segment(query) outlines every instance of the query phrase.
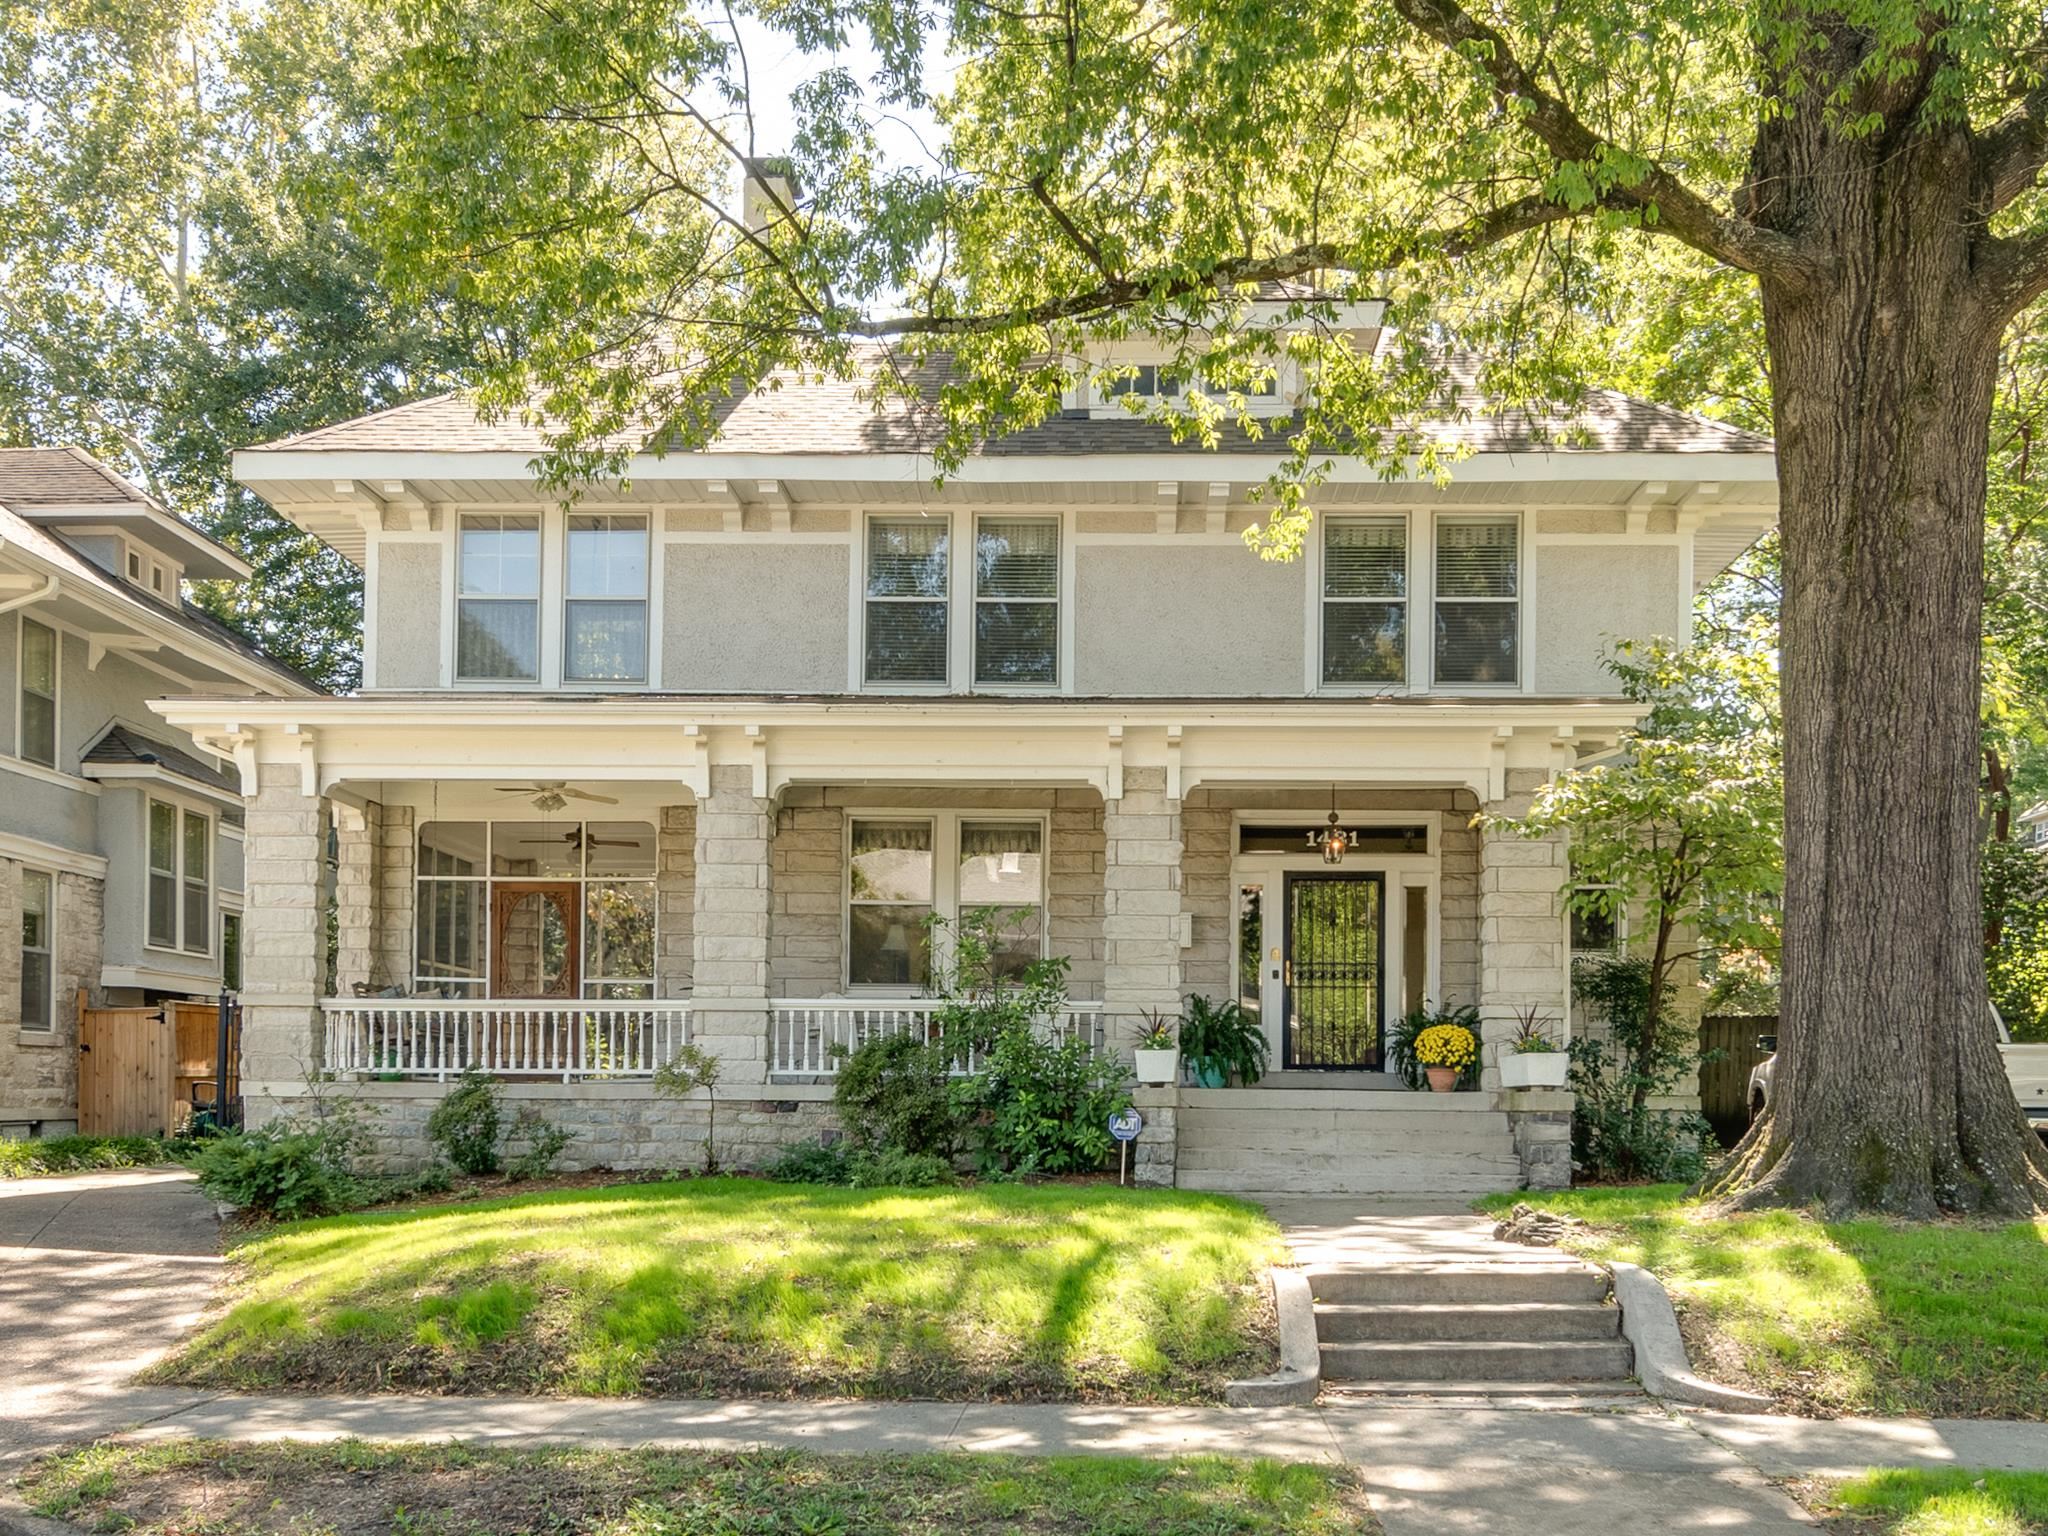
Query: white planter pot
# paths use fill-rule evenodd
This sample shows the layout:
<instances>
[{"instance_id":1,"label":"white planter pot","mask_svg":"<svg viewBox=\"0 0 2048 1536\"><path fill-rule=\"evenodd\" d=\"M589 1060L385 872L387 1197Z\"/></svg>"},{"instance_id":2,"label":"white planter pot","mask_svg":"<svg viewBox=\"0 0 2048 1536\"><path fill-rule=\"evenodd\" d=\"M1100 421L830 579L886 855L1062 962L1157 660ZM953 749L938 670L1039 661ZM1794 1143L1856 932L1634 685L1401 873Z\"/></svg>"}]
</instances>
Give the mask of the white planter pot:
<instances>
[{"instance_id":1,"label":"white planter pot","mask_svg":"<svg viewBox=\"0 0 2048 1536\"><path fill-rule=\"evenodd\" d=\"M1502 1088L1564 1087L1567 1079L1569 1055L1562 1051L1524 1053L1504 1052L1499 1059Z\"/></svg>"},{"instance_id":2,"label":"white planter pot","mask_svg":"<svg viewBox=\"0 0 2048 1536\"><path fill-rule=\"evenodd\" d=\"M1177 1049L1141 1049L1134 1050L1134 1066L1137 1079L1142 1084L1171 1084L1177 1080L1179 1053Z\"/></svg>"}]
</instances>

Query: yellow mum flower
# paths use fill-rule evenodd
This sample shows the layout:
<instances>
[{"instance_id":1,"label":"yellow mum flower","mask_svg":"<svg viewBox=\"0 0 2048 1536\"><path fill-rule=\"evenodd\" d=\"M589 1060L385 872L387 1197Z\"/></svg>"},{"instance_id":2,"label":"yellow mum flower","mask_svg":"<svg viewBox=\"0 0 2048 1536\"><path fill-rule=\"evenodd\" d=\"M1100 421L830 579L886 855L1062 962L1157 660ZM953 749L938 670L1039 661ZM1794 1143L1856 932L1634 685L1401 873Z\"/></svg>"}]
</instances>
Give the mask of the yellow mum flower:
<instances>
[{"instance_id":1,"label":"yellow mum flower","mask_svg":"<svg viewBox=\"0 0 2048 1536\"><path fill-rule=\"evenodd\" d=\"M1415 1060L1426 1066L1440 1066L1462 1070L1477 1060L1478 1042L1472 1031L1460 1025L1440 1024L1425 1029L1416 1038L1414 1048Z\"/></svg>"}]
</instances>

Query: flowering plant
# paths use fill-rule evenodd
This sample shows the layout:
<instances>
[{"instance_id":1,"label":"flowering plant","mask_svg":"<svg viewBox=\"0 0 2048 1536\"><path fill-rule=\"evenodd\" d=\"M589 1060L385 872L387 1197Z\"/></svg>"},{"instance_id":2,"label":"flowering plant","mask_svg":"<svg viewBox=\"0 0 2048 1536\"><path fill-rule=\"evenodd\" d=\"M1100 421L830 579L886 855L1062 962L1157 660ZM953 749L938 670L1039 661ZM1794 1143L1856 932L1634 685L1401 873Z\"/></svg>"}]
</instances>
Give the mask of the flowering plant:
<instances>
[{"instance_id":1,"label":"flowering plant","mask_svg":"<svg viewBox=\"0 0 2048 1536\"><path fill-rule=\"evenodd\" d=\"M1559 1051L1563 1048L1549 1034L1550 1020L1532 1006L1518 1011L1515 1030L1508 1043L1511 1050L1517 1054L1547 1054Z\"/></svg>"},{"instance_id":2,"label":"flowering plant","mask_svg":"<svg viewBox=\"0 0 2048 1536\"><path fill-rule=\"evenodd\" d=\"M1462 1071L1477 1059L1478 1041L1473 1032L1459 1025L1443 1024L1424 1029L1414 1041L1414 1058L1424 1066L1440 1066Z\"/></svg>"}]
</instances>

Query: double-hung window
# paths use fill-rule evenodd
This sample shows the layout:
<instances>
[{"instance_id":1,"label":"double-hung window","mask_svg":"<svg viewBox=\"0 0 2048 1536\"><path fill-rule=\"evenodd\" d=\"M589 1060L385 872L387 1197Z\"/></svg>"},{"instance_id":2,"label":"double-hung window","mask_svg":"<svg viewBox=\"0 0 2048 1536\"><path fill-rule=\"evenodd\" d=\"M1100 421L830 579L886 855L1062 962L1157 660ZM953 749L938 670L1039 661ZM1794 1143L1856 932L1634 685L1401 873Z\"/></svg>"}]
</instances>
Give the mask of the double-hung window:
<instances>
[{"instance_id":1,"label":"double-hung window","mask_svg":"<svg viewBox=\"0 0 2048 1536\"><path fill-rule=\"evenodd\" d=\"M993 966L999 975L1015 975L1044 955L1044 823L1033 819L968 819L952 813L927 817L859 816L850 819L847 898L847 979L850 987L923 988L931 982L929 925L935 916L957 925L963 914L995 909Z\"/></svg>"},{"instance_id":2,"label":"double-hung window","mask_svg":"<svg viewBox=\"0 0 2048 1536\"><path fill-rule=\"evenodd\" d=\"M148 945L200 955L210 954L212 917L211 854L212 822L206 815L153 799L148 804L147 854L148 858L146 931Z\"/></svg>"},{"instance_id":3,"label":"double-hung window","mask_svg":"<svg viewBox=\"0 0 2048 1536\"><path fill-rule=\"evenodd\" d=\"M865 596L864 678L867 683L889 686L945 685L948 679L948 626L950 538L945 517L877 518L868 520Z\"/></svg>"},{"instance_id":4,"label":"double-hung window","mask_svg":"<svg viewBox=\"0 0 2048 1536\"><path fill-rule=\"evenodd\" d=\"M993 517L978 520L975 549L975 684L1003 687L1055 687L1058 683L1059 524L1057 519Z\"/></svg>"},{"instance_id":5,"label":"double-hung window","mask_svg":"<svg viewBox=\"0 0 2048 1536\"><path fill-rule=\"evenodd\" d=\"M53 1029L53 942L56 882L48 872L24 868L21 873L20 1029L45 1032Z\"/></svg>"},{"instance_id":6,"label":"double-hung window","mask_svg":"<svg viewBox=\"0 0 2048 1536\"><path fill-rule=\"evenodd\" d=\"M637 682L645 680L648 643L648 519L643 515L571 513L567 525L567 575L564 604L564 680L568 682Z\"/></svg>"},{"instance_id":7,"label":"double-hung window","mask_svg":"<svg viewBox=\"0 0 2048 1536\"><path fill-rule=\"evenodd\" d=\"M20 628L20 756L26 761L53 768L56 764L58 697L58 645L54 630L24 616Z\"/></svg>"},{"instance_id":8,"label":"double-hung window","mask_svg":"<svg viewBox=\"0 0 2048 1536\"><path fill-rule=\"evenodd\" d=\"M1407 522L1403 516L1331 517L1324 522L1322 617L1322 683L1331 686L1399 685L1406 680L1408 623Z\"/></svg>"},{"instance_id":9,"label":"double-hung window","mask_svg":"<svg viewBox=\"0 0 2048 1536\"><path fill-rule=\"evenodd\" d=\"M476 515L463 517L459 529L456 677L465 681L536 681L538 677L539 639L540 523L536 515Z\"/></svg>"},{"instance_id":10,"label":"double-hung window","mask_svg":"<svg viewBox=\"0 0 2048 1536\"><path fill-rule=\"evenodd\" d=\"M1512 515L1444 515L1437 518L1435 560L1435 682L1456 685L1513 685L1519 681L1519 519Z\"/></svg>"}]
</instances>

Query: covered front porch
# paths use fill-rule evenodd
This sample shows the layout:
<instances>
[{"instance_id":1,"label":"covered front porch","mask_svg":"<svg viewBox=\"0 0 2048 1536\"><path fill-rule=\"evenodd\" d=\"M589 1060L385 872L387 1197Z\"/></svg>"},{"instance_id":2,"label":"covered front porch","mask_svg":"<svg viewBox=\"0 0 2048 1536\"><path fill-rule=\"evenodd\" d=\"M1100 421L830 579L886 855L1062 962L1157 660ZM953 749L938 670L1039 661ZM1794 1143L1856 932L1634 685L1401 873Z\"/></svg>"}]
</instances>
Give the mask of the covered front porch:
<instances>
[{"instance_id":1,"label":"covered front porch","mask_svg":"<svg viewBox=\"0 0 2048 1536\"><path fill-rule=\"evenodd\" d=\"M1211 1104L1214 1089L1145 1088L1147 1178L1176 1179L1176 1117L1210 1107L1305 1121L1303 1094L1349 1093L1389 1131L1428 1135L1432 1114L1529 1111L1532 1102L1502 1093L1494 1057L1515 1008L1531 1004L1567 1019L1562 849L1475 831L1476 811L1515 802L1624 722L1624 707L1572 704L1505 726L1533 705L1175 710L1120 707L1113 722L1073 704L685 707L672 700L563 701L559 724L533 701L434 700L442 722L427 730L407 701L373 698L307 704L295 720L216 719L190 703L164 707L182 725L234 754L251 794L246 1053L251 1106L294 1103L317 1072L378 1092L441 1081L469 1067L613 1105L658 1123L647 1079L687 1041L721 1058L721 1097L754 1107L824 1104L843 1052L874 1036L929 1028L934 963L923 936L984 905L1005 910L1018 964L1046 955L1070 962L1070 1004L1044 1028L1128 1053L1150 1012L1176 1014L1189 994L1239 1001L1262 1021L1275 1074L1264 1088ZM1490 1028L1480 1092L1454 1110L1405 1094L1381 1094L1387 1025L1422 1001L1476 1004ZM1338 866L1307 846L1332 804L1355 840ZM323 879L331 879L338 933L329 979L320 921ZM815 1135L816 1113L787 1120Z\"/></svg>"}]
</instances>

